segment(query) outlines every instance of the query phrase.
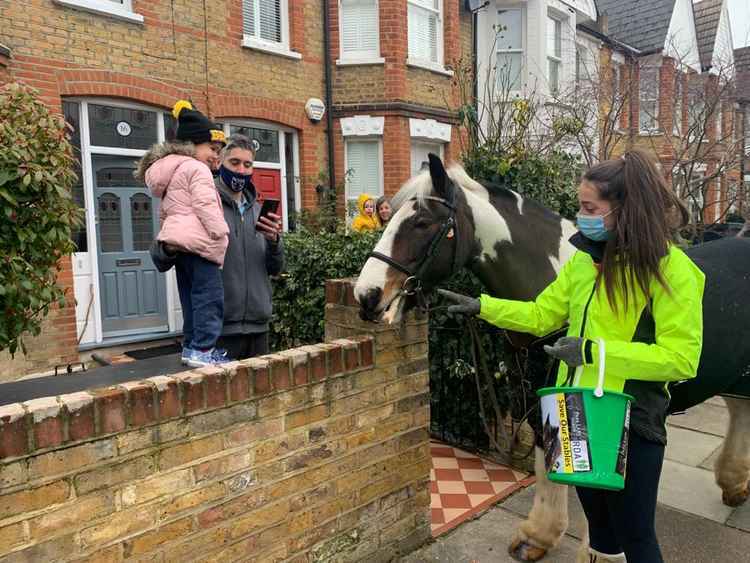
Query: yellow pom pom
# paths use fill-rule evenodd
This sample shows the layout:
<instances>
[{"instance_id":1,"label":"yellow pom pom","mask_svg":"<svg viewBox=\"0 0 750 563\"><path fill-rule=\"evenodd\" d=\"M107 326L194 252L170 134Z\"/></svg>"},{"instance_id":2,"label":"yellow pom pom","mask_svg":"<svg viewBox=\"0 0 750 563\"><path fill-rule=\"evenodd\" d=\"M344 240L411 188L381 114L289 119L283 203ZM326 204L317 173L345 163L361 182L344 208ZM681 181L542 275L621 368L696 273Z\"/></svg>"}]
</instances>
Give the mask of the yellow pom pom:
<instances>
[{"instance_id":1,"label":"yellow pom pom","mask_svg":"<svg viewBox=\"0 0 750 563\"><path fill-rule=\"evenodd\" d=\"M189 101L185 100L178 100L175 104L173 108L172 113L175 119L178 119L181 111L184 109L193 109L192 105Z\"/></svg>"}]
</instances>

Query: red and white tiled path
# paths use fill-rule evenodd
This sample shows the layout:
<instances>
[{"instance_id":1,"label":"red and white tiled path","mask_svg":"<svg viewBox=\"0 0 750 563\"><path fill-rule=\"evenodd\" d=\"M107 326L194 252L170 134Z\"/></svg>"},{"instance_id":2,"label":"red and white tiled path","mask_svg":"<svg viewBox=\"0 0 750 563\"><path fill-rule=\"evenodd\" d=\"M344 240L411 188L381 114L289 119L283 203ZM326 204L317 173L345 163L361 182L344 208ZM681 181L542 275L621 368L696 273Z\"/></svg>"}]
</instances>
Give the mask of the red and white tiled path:
<instances>
[{"instance_id":1,"label":"red and white tiled path","mask_svg":"<svg viewBox=\"0 0 750 563\"><path fill-rule=\"evenodd\" d=\"M433 538L444 533L493 505L520 488L529 485L532 479L527 474L487 460L452 446L433 441L430 445L432 462L431 479L431 524Z\"/></svg>"}]
</instances>

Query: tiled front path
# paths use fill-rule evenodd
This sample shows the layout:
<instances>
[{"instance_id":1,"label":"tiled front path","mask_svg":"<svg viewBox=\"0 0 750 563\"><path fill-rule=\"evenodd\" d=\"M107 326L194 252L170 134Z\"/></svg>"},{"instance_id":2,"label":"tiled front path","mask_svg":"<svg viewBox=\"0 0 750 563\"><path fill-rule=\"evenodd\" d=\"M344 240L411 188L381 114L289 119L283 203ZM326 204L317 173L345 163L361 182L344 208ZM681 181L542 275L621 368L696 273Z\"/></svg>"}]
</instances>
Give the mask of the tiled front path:
<instances>
[{"instance_id":1,"label":"tiled front path","mask_svg":"<svg viewBox=\"0 0 750 563\"><path fill-rule=\"evenodd\" d=\"M526 474L481 458L457 448L433 441L431 445L432 468L431 473L431 491L432 533L435 537L453 528L464 521L485 510L518 489L528 485L533 479Z\"/></svg>"}]
</instances>

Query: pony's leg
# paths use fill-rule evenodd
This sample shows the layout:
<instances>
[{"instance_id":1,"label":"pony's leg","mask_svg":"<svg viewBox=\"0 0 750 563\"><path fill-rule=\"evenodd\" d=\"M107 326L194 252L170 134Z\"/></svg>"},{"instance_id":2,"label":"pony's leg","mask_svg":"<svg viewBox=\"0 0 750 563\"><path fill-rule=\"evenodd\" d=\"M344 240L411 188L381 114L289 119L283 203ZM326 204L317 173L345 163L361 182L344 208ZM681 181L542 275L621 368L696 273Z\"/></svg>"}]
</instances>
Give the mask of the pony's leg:
<instances>
[{"instance_id":1,"label":"pony's leg","mask_svg":"<svg viewBox=\"0 0 750 563\"><path fill-rule=\"evenodd\" d=\"M725 504L732 507L740 505L746 501L750 492L748 488L748 477L750 473L750 400L737 399L724 397L730 416L729 428L714 469L716 482L722 490L722 499Z\"/></svg>"},{"instance_id":2,"label":"pony's leg","mask_svg":"<svg viewBox=\"0 0 750 563\"><path fill-rule=\"evenodd\" d=\"M537 561L546 555L547 551L557 545L568 526L568 507L567 486L553 483L547 477L544 465L544 451L540 448L535 446L535 471L536 481L534 501L527 519L521 523L509 548L510 555L520 561Z\"/></svg>"}]
</instances>

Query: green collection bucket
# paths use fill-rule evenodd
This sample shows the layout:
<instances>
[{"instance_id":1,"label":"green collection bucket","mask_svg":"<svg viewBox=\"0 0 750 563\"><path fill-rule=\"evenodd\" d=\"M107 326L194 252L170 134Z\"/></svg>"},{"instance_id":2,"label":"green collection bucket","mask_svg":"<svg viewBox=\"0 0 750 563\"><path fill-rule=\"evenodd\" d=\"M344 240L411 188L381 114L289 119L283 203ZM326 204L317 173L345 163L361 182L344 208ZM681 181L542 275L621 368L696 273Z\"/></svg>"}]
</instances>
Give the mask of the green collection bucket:
<instances>
[{"instance_id":1,"label":"green collection bucket","mask_svg":"<svg viewBox=\"0 0 750 563\"><path fill-rule=\"evenodd\" d=\"M600 340L600 359L598 384L595 389L575 386L543 388L537 391L541 403L544 459L548 477L551 481L569 485L622 491L625 483L630 407L633 397L627 394L603 390L604 370L604 345Z\"/></svg>"}]
</instances>

